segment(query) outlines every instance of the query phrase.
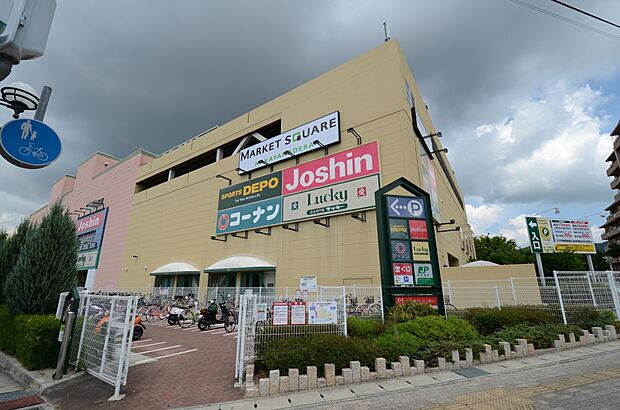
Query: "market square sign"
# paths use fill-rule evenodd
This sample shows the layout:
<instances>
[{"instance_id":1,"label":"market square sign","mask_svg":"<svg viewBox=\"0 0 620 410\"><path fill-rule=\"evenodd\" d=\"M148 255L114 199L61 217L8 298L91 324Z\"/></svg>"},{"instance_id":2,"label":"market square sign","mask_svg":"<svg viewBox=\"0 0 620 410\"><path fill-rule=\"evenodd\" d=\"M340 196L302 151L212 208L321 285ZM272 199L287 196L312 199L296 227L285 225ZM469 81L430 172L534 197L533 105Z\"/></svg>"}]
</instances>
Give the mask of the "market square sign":
<instances>
[{"instance_id":1,"label":"market square sign","mask_svg":"<svg viewBox=\"0 0 620 410\"><path fill-rule=\"evenodd\" d=\"M321 145L326 146L340 142L339 116L339 112L332 113L257 144L240 151L239 164L240 173L248 172L262 167L289 159L291 157L283 153L287 151L296 156L322 148ZM321 144L315 144L314 141L318 141Z\"/></svg>"}]
</instances>

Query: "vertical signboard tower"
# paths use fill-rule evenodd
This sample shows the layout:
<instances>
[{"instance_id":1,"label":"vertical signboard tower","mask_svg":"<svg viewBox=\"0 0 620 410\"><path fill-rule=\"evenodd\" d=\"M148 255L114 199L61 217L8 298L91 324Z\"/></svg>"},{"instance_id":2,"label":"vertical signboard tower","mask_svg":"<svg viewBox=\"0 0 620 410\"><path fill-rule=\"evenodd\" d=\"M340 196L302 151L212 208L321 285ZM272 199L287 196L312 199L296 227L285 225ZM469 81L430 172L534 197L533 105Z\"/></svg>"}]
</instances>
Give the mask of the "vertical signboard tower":
<instances>
[{"instance_id":1,"label":"vertical signboard tower","mask_svg":"<svg viewBox=\"0 0 620 410\"><path fill-rule=\"evenodd\" d=\"M404 178L400 178L375 192L376 204L383 305L385 310L395 305L409 300L429 304L438 309L440 314L444 314L444 306L432 213L431 203L429 194ZM399 188L412 195L393 194L388 193Z\"/></svg>"}]
</instances>

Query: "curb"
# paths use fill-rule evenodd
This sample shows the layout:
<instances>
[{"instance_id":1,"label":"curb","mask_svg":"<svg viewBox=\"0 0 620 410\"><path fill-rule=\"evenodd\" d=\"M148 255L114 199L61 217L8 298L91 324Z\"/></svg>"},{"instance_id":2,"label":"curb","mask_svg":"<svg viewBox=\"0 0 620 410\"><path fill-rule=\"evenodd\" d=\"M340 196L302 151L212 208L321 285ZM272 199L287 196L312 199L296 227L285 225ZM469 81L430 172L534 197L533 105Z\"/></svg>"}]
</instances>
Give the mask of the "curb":
<instances>
[{"instance_id":1,"label":"curb","mask_svg":"<svg viewBox=\"0 0 620 410\"><path fill-rule=\"evenodd\" d=\"M37 393L42 394L47 390L57 385L81 376L86 372L81 372L65 375L60 380L50 380L43 375L35 371L29 371L23 367L17 359L2 352L0 352L0 368L6 371L18 380L24 383Z\"/></svg>"}]
</instances>

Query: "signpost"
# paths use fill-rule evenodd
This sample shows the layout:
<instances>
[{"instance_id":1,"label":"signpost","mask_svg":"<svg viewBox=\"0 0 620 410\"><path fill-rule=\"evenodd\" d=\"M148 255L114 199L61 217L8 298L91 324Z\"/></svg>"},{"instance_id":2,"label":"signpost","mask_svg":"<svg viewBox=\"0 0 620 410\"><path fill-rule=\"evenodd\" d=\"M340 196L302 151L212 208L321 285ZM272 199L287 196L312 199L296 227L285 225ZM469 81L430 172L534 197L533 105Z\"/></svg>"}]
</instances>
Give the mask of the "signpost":
<instances>
[{"instance_id":1,"label":"signpost","mask_svg":"<svg viewBox=\"0 0 620 410\"><path fill-rule=\"evenodd\" d=\"M430 195L403 177L375 192L375 200L377 208L377 220L381 269L382 295L384 310L409 300L430 304L438 309L444 315L444 307L435 236ZM412 195L393 195L387 194L399 187Z\"/></svg>"},{"instance_id":2,"label":"signpost","mask_svg":"<svg viewBox=\"0 0 620 410\"><path fill-rule=\"evenodd\" d=\"M525 217L526 228L527 228L531 251L535 254L541 283L544 284L544 275L542 263L541 254L546 253L572 252L578 254L586 254L590 268L593 270L592 263L590 255L596 253L593 237L590 229L589 222L584 220L554 219L535 217Z\"/></svg>"},{"instance_id":3,"label":"signpost","mask_svg":"<svg viewBox=\"0 0 620 410\"><path fill-rule=\"evenodd\" d=\"M12 164L22 168L35 169L46 167L56 160L59 156L61 152L61 143L57 134L48 126L42 122L32 119L19 119L10 121L4 125L0 131L0 155Z\"/></svg>"}]
</instances>

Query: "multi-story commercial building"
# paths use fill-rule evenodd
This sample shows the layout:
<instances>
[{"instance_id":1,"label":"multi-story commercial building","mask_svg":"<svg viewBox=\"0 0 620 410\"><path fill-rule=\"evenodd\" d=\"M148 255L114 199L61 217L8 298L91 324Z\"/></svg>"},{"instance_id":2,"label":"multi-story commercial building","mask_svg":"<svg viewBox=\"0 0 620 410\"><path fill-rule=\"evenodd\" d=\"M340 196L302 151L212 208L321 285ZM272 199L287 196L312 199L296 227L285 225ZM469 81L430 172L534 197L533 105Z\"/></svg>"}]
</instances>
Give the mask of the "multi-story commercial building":
<instances>
[{"instance_id":1,"label":"multi-story commercial building","mask_svg":"<svg viewBox=\"0 0 620 410\"><path fill-rule=\"evenodd\" d=\"M139 168L128 222L124 256L117 285L124 288L154 286L256 286L299 287L301 277L313 276L320 285L380 284L377 225L373 191L403 176L430 193L440 267L459 266L475 256L472 233L467 221L463 196L440 139L398 43L392 39L375 49L350 61L223 125L214 128L166 152ZM412 253L425 252L423 243L416 243Z\"/></svg>"},{"instance_id":2,"label":"multi-story commercial building","mask_svg":"<svg viewBox=\"0 0 620 410\"><path fill-rule=\"evenodd\" d=\"M80 244L78 254L78 285L93 289L116 288L122 269L126 237L138 168L150 161L156 156L142 150L138 150L124 158L97 152L79 165L75 176L66 175L53 185L49 198L49 203L31 215L29 219L38 223L49 210L49 206L60 200L76 219L76 230Z\"/></svg>"},{"instance_id":3,"label":"multi-story commercial building","mask_svg":"<svg viewBox=\"0 0 620 410\"><path fill-rule=\"evenodd\" d=\"M612 151L606 160L610 164L607 170L607 175L613 177L610 186L614 194L613 202L605 209L611 213L607 218L606 222L601 226L605 231L601 239L608 240L608 245L620 245L620 160L620 121L611 133L611 137L615 137ZM612 257L610 262L614 270L620 270L620 257Z\"/></svg>"}]
</instances>

